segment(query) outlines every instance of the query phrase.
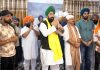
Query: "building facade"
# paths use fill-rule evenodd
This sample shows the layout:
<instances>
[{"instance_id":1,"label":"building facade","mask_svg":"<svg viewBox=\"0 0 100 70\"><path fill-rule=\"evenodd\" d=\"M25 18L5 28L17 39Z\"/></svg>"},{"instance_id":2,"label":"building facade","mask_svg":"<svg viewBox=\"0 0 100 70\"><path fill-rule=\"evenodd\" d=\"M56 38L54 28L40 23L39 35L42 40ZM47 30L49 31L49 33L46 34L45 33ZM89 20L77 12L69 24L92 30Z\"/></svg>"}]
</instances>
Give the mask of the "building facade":
<instances>
[{"instance_id":1,"label":"building facade","mask_svg":"<svg viewBox=\"0 0 100 70\"><path fill-rule=\"evenodd\" d=\"M64 0L64 9L62 10L67 11L75 16L76 21L77 20L81 18L80 13L81 9L87 7L90 9L90 15L93 15L91 14L96 13L100 15L100 0L90 0L92 1L88 0Z\"/></svg>"}]
</instances>

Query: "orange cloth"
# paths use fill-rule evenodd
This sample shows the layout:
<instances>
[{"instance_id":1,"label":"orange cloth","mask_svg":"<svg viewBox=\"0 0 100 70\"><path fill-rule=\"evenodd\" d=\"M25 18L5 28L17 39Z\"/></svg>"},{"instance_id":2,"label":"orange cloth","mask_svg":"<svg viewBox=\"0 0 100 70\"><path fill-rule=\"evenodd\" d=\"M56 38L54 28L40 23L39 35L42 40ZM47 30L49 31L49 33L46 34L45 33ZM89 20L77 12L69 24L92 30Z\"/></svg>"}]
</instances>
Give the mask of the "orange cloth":
<instances>
[{"instance_id":1,"label":"orange cloth","mask_svg":"<svg viewBox=\"0 0 100 70\"><path fill-rule=\"evenodd\" d=\"M94 34L98 34L97 33L100 28L100 18L98 22L98 23L94 30Z\"/></svg>"},{"instance_id":2,"label":"orange cloth","mask_svg":"<svg viewBox=\"0 0 100 70\"><path fill-rule=\"evenodd\" d=\"M24 25L30 22L34 22L34 17L32 16L27 16L23 18L23 25Z\"/></svg>"}]
</instances>

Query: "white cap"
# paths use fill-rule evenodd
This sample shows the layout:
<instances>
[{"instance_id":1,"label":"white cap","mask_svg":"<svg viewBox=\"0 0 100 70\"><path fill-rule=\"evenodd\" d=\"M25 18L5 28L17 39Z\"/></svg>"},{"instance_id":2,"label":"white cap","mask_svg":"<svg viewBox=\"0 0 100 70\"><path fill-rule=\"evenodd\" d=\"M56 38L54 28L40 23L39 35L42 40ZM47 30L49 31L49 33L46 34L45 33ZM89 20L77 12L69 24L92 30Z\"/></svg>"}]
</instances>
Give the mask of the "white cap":
<instances>
[{"instance_id":1,"label":"white cap","mask_svg":"<svg viewBox=\"0 0 100 70\"><path fill-rule=\"evenodd\" d=\"M72 15L67 15L66 18L68 20L72 18L74 18L74 16Z\"/></svg>"},{"instance_id":2,"label":"white cap","mask_svg":"<svg viewBox=\"0 0 100 70\"><path fill-rule=\"evenodd\" d=\"M64 12L63 13L63 17L65 17L70 14L66 11Z\"/></svg>"}]
</instances>

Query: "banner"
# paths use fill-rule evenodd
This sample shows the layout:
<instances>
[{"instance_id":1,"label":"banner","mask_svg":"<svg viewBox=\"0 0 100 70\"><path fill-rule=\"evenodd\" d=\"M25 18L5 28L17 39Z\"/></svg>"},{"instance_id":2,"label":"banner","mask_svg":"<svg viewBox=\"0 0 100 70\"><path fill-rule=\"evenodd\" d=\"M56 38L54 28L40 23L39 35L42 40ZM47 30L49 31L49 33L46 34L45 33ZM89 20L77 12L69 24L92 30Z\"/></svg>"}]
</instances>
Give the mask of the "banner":
<instances>
[{"instance_id":1,"label":"banner","mask_svg":"<svg viewBox=\"0 0 100 70\"><path fill-rule=\"evenodd\" d=\"M62 10L63 4L63 0L28 0L28 15L36 16L35 17L36 19L39 15L43 15L45 18L45 11L47 8L48 7L52 5L52 7L53 5L56 11Z\"/></svg>"}]
</instances>

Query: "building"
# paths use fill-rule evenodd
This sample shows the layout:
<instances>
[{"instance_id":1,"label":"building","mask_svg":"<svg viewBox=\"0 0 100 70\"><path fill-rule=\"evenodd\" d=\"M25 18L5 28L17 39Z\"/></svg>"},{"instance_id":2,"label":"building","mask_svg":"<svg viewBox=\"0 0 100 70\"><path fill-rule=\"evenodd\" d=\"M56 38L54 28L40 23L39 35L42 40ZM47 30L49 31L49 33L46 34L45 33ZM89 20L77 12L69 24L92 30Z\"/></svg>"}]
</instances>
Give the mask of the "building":
<instances>
[{"instance_id":1,"label":"building","mask_svg":"<svg viewBox=\"0 0 100 70\"><path fill-rule=\"evenodd\" d=\"M18 17L22 22L23 16L24 18L27 14L27 0L0 0L0 11L5 10L3 9L7 9L11 11L14 15L14 16Z\"/></svg>"},{"instance_id":2,"label":"building","mask_svg":"<svg viewBox=\"0 0 100 70\"><path fill-rule=\"evenodd\" d=\"M90 15L92 15L94 13L98 13L100 16L100 0L64 0L64 9L62 10L67 11L75 16L76 21L77 20L81 18L80 15L80 13L81 9L86 7L90 8Z\"/></svg>"}]
</instances>

